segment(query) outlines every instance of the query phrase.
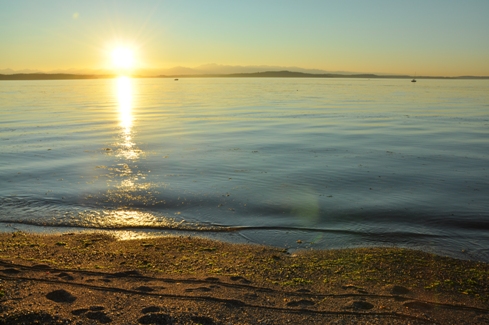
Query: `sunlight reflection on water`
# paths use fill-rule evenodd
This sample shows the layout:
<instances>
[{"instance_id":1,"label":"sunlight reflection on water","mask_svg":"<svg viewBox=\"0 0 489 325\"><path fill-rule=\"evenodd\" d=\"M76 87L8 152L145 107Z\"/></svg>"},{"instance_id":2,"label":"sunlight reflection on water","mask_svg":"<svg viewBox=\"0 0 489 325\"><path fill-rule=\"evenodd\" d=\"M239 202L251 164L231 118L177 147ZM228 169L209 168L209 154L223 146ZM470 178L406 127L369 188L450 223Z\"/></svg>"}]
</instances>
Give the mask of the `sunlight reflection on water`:
<instances>
[{"instance_id":1,"label":"sunlight reflection on water","mask_svg":"<svg viewBox=\"0 0 489 325\"><path fill-rule=\"evenodd\" d=\"M121 125L124 129L126 134L128 134L131 132L132 122L132 89L132 79L128 77L120 77L116 79L116 88L118 104L119 111L120 115Z\"/></svg>"},{"instance_id":2,"label":"sunlight reflection on water","mask_svg":"<svg viewBox=\"0 0 489 325\"><path fill-rule=\"evenodd\" d=\"M149 191L153 184L146 182L140 183L146 178L134 163L140 159L143 152L137 146L133 139L133 124L134 86L133 81L130 77L122 76L115 79L115 91L119 120L121 129L116 146L116 156L119 160L117 166L109 169L112 173L109 177L109 183L116 182L107 191L105 197L106 202L115 202L122 205L123 209L115 211L108 211L105 215L92 218L85 216L85 221L89 224L98 224L103 227L111 227L115 225L128 227L145 225L150 227L157 224L161 225L151 213L145 213L133 209L131 205L149 204L151 200L151 195L141 195L141 191ZM170 226L171 222L167 224L165 219L162 219L165 227Z\"/></svg>"},{"instance_id":3,"label":"sunlight reflection on water","mask_svg":"<svg viewBox=\"0 0 489 325\"><path fill-rule=\"evenodd\" d=\"M134 160L139 159L141 151L135 147L136 145L132 140L132 136L133 116L132 112L133 102L133 82L131 78L123 76L116 79L116 90L119 114L120 124L122 131L120 136L121 140L119 154L123 156L124 158Z\"/></svg>"}]
</instances>

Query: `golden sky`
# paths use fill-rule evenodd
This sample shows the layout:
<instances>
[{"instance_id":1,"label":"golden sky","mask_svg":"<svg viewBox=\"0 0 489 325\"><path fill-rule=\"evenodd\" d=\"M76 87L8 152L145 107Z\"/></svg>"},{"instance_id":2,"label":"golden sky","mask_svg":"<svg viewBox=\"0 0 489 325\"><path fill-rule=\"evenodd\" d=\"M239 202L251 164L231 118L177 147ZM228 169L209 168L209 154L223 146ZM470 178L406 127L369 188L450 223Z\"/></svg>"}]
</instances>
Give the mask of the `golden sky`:
<instances>
[{"instance_id":1,"label":"golden sky","mask_svg":"<svg viewBox=\"0 0 489 325\"><path fill-rule=\"evenodd\" d=\"M112 69L114 65L113 51L117 48L130 49L135 69L168 69L176 66L191 67L212 63L223 65L258 65L372 73L454 76L467 75L489 75L489 0L456 1L452 0L408 1L376 0L369 1L357 0L336 1L318 0L265 0L231 1L207 0L156 1L53 0L47 1L23 0L10 1L0 0L0 69L31 69L45 71L73 69Z\"/></svg>"}]
</instances>

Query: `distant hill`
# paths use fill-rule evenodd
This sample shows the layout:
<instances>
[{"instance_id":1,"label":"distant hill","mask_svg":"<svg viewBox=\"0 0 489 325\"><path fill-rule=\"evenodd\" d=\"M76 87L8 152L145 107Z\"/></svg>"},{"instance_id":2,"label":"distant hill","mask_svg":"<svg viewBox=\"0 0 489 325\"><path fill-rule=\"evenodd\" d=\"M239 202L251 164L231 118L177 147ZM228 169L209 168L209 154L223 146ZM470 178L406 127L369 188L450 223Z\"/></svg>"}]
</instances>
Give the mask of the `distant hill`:
<instances>
[{"instance_id":1,"label":"distant hill","mask_svg":"<svg viewBox=\"0 0 489 325\"><path fill-rule=\"evenodd\" d=\"M53 74L39 73L22 73L18 74L10 74L8 75L0 74L0 80L58 80L81 79L96 79L113 78L113 75L95 75L73 74L67 74L57 73Z\"/></svg>"},{"instance_id":2,"label":"distant hill","mask_svg":"<svg viewBox=\"0 0 489 325\"><path fill-rule=\"evenodd\" d=\"M343 74L336 74L328 73L316 74L300 72L292 71L264 71L266 72L248 73L240 73L221 75L223 77L234 77L232 78L241 77L245 77L258 78L262 77L273 78L343 78L347 77L360 78L374 78L385 77L372 74L351 74L347 75Z\"/></svg>"},{"instance_id":3,"label":"distant hill","mask_svg":"<svg viewBox=\"0 0 489 325\"><path fill-rule=\"evenodd\" d=\"M257 73L267 71L289 71L300 72L310 74L356 74L356 72L346 71L329 71L318 69L310 69L293 66L270 66L266 65L252 66L234 66L228 65L210 64L206 64L193 68L197 71L204 74L238 74Z\"/></svg>"},{"instance_id":4,"label":"distant hill","mask_svg":"<svg viewBox=\"0 0 489 325\"><path fill-rule=\"evenodd\" d=\"M244 73L254 73L266 71L291 71L315 74L323 74L327 73L338 74L356 74L356 72L346 71L329 71L317 69L310 69L292 66L275 66L263 65L253 66L225 65L210 63L191 68L182 66L178 66L170 68L142 68L137 70L137 74L144 77L151 77L159 75L177 75L181 76L194 75L218 75ZM110 75L111 71L107 69L59 69L48 71L44 71L28 69L17 70L9 69L0 69L0 74L10 75L17 74L30 74L34 73L53 74L65 74L88 75Z\"/></svg>"},{"instance_id":5,"label":"distant hill","mask_svg":"<svg viewBox=\"0 0 489 325\"><path fill-rule=\"evenodd\" d=\"M207 77L210 78L214 77L225 78L367 78L378 79L382 78L387 79L411 79L413 76L403 75L388 75L366 74L350 74L328 73L323 73L319 74L315 73L308 73L293 71L263 71L265 72L247 73L215 74L209 74L201 75L203 74L187 75L159 75L160 78L203 78ZM489 76L476 77L478 76L446 77L419 76L415 79L489 79Z\"/></svg>"},{"instance_id":6,"label":"distant hill","mask_svg":"<svg viewBox=\"0 0 489 325\"><path fill-rule=\"evenodd\" d=\"M402 79L411 79L413 76L401 75L387 75L365 74L344 74L324 73L320 74L291 71L263 71L265 72L243 73L219 74L186 74L182 75L178 74L151 76L132 76L136 78L368 78L373 79L377 78ZM90 74L42 73L22 73L18 74L0 74L0 80L59 80L82 79L103 79L116 77L116 75L104 74L106 75ZM489 79L489 76L483 76L479 77L475 76L443 77L418 76L416 79L477 79Z\"/></svg>"},{"instance_id":7,"label":"distant hill","mask_svg":"<svg viewBox=\"0 0 489 325\"><path fill-rule=\"evenodd\" d=\"M414 76L395 74L377 73L374 71L368 73L351 71L340 71L305 68L294 66L250 65L229 65L210 63L190 68L183 66L178 66L170 68L140 68L134 71L133 77L139 78L150 77L174 78L197 77L228 77L237 78L244 77L259 78L263 77L274 78L411 78ZM73 69L58 69L46 71L27 69L15 70L8 68L6 69L0 69L0 80L52 80L75 79L87 79L110 78L114 77L112 70L104 68L92 69L83 68ZM489 79L489 76L458 76L454 77L426 76L416 76L416 79Z\"/></svg>"}]
</instances>

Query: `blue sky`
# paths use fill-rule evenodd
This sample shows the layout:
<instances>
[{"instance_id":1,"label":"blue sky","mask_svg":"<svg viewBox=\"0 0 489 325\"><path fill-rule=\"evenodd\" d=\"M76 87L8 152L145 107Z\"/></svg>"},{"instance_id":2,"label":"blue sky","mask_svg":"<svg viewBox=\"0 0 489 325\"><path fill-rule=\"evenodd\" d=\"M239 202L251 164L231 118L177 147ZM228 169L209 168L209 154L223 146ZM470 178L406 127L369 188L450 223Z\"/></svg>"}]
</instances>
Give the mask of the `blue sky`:
<instances>
[{"instance_id":1,"label":"blue sky","mask_svg":"<svg viewBox=\"0 0 489 325\"><path fill-rule=\"evenodd\" d=\"M28 0L0 0L0 69L98 69L110 66L108 54L112 48L120 44L134 48L139 68L170 68L176 66L194 67L202 64L295 66L336 71L343 71L429 75L489 75L489 0L454 1L450 0L399 1L395 0L292 1L288 0L235 1L201 0L164 1L148 0L133 1L53 0L40 1Z\"/></svg>"}]
</instances>

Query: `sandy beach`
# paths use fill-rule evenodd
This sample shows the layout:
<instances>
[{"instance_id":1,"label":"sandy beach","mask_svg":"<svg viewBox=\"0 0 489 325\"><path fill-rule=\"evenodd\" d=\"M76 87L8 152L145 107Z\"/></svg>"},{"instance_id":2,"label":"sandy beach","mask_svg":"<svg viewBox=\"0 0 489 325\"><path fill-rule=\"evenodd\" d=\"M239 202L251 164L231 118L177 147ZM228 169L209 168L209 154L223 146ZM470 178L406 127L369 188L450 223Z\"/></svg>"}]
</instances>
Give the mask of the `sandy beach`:
<instances>
[{"instance_id":1,"label":"sandy beach","mask_svg":"<svg viewBox=\"0 0 489 325\"><path fill-rule=\"evenodd\" d=\"M36 235L16 232L0 234L0 324L314 324L489 324L489 264L458 260L405 249L381 248L289 252L271 247L232 244L191 237L169 237L134 240L121 240L99 233L51 235Z\"/></svg>"}]
</instances>

